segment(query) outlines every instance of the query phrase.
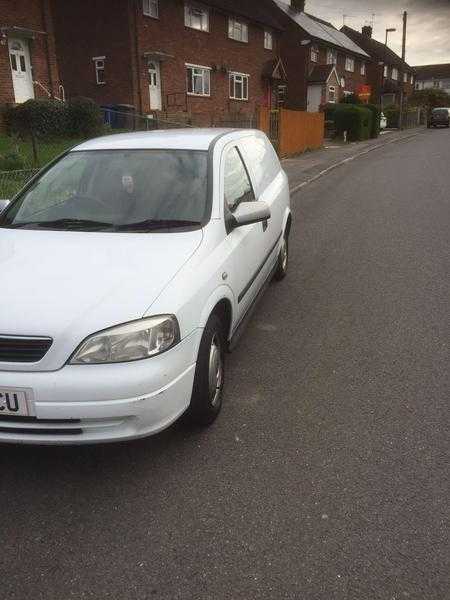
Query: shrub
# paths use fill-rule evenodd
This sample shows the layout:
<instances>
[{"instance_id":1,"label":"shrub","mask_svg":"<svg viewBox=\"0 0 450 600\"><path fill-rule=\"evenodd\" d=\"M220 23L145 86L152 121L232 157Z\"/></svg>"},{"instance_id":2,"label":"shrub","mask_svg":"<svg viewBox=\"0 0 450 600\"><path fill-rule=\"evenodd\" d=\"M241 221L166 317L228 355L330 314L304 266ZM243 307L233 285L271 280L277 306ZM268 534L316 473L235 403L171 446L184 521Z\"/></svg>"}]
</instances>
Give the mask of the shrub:
<instances>
[{"instance_id":1,"label":"shrub","mask_svg":"<svg viewBox=\"0 0 450 600\"><path fill-rule=\"evenodd\" d=\"M66 133L68 120L66 105L59 101L44 99L34 99L9 109L7 115L7 119L11 133L17 134L23 137L28 137L33 131L36 136L45 138L62 136Z\"/></svg>"},{"instance_id":2,"label":"shrub","mask_svg":"<svg viewBox=\"0 0 450 600\"><path fill-rule=\"evenodd\" d=\"M343 136L344 132L347 131L347 139L350 141L356 141L369 139L371 133L372 123L372 112L361 105L338 104L334 112L334 119L337 136Z\"/></svg>"},{"instance_id":3,"label":"shrub","mask_svg":"<svg viewBox=\"0 0 450 600\"><path fill-rule=\"evenodd\" d=\"M370 137L373 138L378 138L380 131L380 121L381 113L380 109L377 105L371 104L365 104L364 107L370 110L372 114L372 119Z\"/></svg>"},{"instance_id":4,"label":"shrub","mask_svg":"<svg viewBox=\"0 0 450 600\"><path fill-rule=\"evenodd\" d=\"M22 157L18 153L14 152L10 152L1 156L0 157L0 171L9 171L20 170L24 169L24 162Z\"/></svg>"},{"instance_id":5,"label":"shrub","mask_svg":"<svg viewBox=\"0 0 450 600\"><path fill-rule=\"evenodd\" d=\"M400 108L396 105L390 105L384 108L383 112L387 120L387 128L398 128L400 119Z\"/></svg>"},{"instance_id":6,"label":"shrub","mask_svg":"<svg viewBox=\"0 0 450 600\"><path fill-rule=\"evenodd\" d=\"M77 137L86 137L98 135L103 129L103 121L101 109L94 101L88 98L78 97L70 100L67 106L68 114L68 134Z\"/></svg>"},{"instance_id":7,"label":"shrub","mask_svg":"<svg viewBox=\"0 0 450 600\"><path fill-rule=\"evenodd\" d=\"M362 103L358 95L353 93L345 96L341 98L340 103L347 104L352 104L361 105Z\"/></svg>"}]
</instances>

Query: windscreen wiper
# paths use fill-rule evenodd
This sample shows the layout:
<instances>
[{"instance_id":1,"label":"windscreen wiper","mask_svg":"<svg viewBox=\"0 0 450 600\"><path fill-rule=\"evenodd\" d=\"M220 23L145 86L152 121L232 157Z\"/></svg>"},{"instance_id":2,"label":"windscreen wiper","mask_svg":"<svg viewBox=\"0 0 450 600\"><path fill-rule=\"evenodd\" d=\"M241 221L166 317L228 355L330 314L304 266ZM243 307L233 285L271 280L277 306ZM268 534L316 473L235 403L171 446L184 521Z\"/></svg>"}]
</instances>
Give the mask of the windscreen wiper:
<instances>
[{"instance_id":1,"label":"windscreen wiper","mask_svg":"<svg viewBox=\"0 0 450 600\"><path fill-rule=\"evenodd\" d=\"M63 230L83 230L84 228L104 230L114 230L114 225L111 223L106 223L87 219L67 218L57 219L58 220L48 221L25 222L17 223L12 223L7 227L14 228L32 228L43 229L47 228L51 229L55 228Z\"/></svg>"},{"instance_id":2,"label":"windscreen wiper","mask_svg":"<svg viewBox=\"0 0 450 600\"><path fill-rule=\"evenodd\" d=\"M126 224L115 227L117 231L125 231L148 232L164 229L186 228L193 227L200 227L202 222L185 220L158 220L150 219L139 222Z\"/></svg>"}]
</instances>

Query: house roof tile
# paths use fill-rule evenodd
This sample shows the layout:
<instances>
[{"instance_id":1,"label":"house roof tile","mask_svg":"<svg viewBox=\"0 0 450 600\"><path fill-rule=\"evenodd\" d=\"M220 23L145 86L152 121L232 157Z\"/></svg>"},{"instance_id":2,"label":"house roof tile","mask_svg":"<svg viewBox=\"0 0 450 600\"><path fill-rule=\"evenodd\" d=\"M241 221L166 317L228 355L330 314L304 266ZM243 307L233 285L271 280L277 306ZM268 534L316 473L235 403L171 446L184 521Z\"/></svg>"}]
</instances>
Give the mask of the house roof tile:
<instances>
[{"instance_id":1,"label":"house roof tile","mask_svg":"<svg viewBox=\"0 0 450 600\"><path fill-rule=\"evenodd\" d=\"M314 39L345 50L352 53L369 58L368 54L343 32L338 30L330 23L304 12L300 12L293 9L287 4L281 0L274 0L275 5L281 10L310 36Z\"/></svg>"},{"instance_id":2,"label":"house roof tile","mask_svg":"<svg viewBox=\"0 0 450 600\"><path fill-rule=\"evenodd\" d=\"M384 44L372 38L367 36L362 33L347 26L345 26L340 30L344 33L360 46L377 62L385 62L392 66L396 67L400 70L407 68L408 70L413 71L414 69L392 50Z\"/></svg>"},{"instance_id":3,"label":"house roof tile","mask_svg":"<svg viewBox=\"0 0 450 600\"><path fill-rule=\"evenodd\" d=\"M438 64L418 66L414 67L416 71L417 77L418 80L437 79L443 79L450 78L450 63L445 64Z\"/></svg>"}]
</instances>

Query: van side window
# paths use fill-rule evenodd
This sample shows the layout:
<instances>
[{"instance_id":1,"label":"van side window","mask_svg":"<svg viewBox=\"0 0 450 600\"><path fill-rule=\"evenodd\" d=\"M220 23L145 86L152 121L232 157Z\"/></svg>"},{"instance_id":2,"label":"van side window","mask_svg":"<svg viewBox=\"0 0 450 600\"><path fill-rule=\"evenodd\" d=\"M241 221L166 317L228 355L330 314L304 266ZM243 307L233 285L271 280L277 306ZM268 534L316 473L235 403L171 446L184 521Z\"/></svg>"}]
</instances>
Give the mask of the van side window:
<instances>
[{"instance_id":1,"label":"van side window","mask_svg":"<svg viewBox=\"0 0 450 600\"><path fill-rule=\"evenodd\" d=\"M230 211L233 212L241 202L248 202L255 201L255 197L248 173L238 149L235 147L228 151L225 161L224 178L224 192L225 200Z\"/></svg>"},{"instance_id":2,"label":"van side window","mask_svg":"<svg viewBox=\"0 0 450 600\"><path fill-rule=\"evenodd\" d=\"M257 195L261 195L274 180L280 172L280 165L278 157L271 143L262 137L256 136L250 136L243 138L240 142L244 157L253 175Z\"/></svg>"}]
</instances>

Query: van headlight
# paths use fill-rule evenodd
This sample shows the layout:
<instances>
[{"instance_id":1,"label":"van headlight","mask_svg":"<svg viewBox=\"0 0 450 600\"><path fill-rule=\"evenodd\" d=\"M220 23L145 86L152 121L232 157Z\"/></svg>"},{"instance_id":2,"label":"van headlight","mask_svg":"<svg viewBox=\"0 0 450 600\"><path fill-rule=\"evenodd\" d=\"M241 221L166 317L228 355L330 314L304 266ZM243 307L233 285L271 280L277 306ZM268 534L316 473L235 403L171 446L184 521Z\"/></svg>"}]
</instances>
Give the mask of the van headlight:
<instances>
[{"instance_id":1,"label":"van headlight","mask_svg":"<svg viewBox=\"0 0 450 600\"><path fill-rule=\"evenodd\" d=\"M70 364L99 364L131 362L145 359L162 353L168 350L180 341L180 332L177 319L171 314L142 319L118 326L99 332L87 338L79 347L70 360Z\"/></svg>"}]
</instances>

